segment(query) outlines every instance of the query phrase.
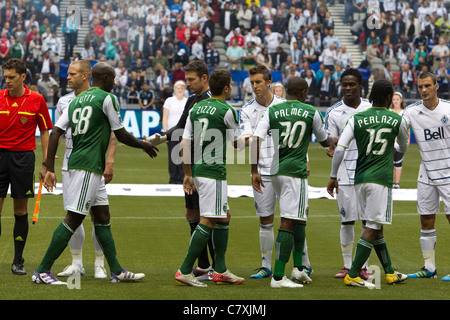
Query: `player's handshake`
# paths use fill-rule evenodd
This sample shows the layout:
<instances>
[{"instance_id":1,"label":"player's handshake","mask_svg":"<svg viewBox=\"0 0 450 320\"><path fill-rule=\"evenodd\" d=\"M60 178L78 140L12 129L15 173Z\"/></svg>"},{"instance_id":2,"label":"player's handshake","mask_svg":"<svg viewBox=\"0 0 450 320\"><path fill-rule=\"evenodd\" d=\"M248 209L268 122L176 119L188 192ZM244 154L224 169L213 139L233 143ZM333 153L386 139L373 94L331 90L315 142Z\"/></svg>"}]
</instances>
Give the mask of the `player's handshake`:
<instances>
[{"instance_id":1,"label":"player's handshake","mask_svg":"<svg viewBox=\"0 0 450 320\"><path fill-rule=\"evenodd\" d=\"M166 141L167 141L167 135L166 135L163 133L156 133L147 138L145 138L145 141L152 143L155 146L160 144Z\"/></svg>"},{"instance_id":2,"label":"player's handshake","mask_svg":"<svg viewBox=\"0 0 450 320\"><path fill-rule=\"evenodd\" d=\"M143 148L144 152L145 152L152 158L157 157L157 152L159 152L159 150L155 145L150 142L147 141L149 140L144 140L143 143Z\"/></svg>"}]
</instances>

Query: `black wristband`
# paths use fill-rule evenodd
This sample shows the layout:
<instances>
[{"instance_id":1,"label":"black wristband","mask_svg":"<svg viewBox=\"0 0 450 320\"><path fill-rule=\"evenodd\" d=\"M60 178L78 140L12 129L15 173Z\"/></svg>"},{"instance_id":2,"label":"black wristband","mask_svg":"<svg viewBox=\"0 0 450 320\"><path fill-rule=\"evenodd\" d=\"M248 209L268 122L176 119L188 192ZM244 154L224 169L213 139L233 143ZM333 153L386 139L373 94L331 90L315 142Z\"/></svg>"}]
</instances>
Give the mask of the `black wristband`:
<instances>
[{"instance_id":1,"label":"black wristband","mask_svg":"<svg viewBox=\"0 0 450 320\"><path fill-rule=\"evenodd\" d=\"M42 162L42 165L46 167L47 167L47 163L45 162L46 161Z\"/></svg>"}]
</instances>

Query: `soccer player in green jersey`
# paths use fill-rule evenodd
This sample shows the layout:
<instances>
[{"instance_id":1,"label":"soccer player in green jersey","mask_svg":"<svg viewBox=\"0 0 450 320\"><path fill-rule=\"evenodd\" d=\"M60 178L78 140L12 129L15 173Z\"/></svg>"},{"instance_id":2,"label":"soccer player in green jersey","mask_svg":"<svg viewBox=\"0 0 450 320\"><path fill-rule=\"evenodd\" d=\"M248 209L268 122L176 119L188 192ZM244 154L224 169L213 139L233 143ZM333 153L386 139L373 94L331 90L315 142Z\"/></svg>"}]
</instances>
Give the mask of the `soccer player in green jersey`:
<instances>
[{"instance_id":1,"label":"soccer player in green jersey","mask_svg":"<svg viewBox=\"0 0 450 320\"><path fill-rule=\"evenodd\" d=\"M120 117L118 99L110 93L114 85L115 72L112 66L105 63L97 63L92 70L92 87L77 96L61 116L50 136L47 164L47 170L44 181L44 185L51 193L56 185L56 177L54 171L54 161L60 137L69 126L72 132L73 148L68 164L69 174L69 182L66 206L67 210L66 216L54 232L51 242L43 259L31 278L33 282L53 285L66 284L58 280L51 274L50 270L54 262L65 249L74 232L80 225L91 209L94 216L94 226L96 235L101 246L110 268L112 283L141 280L145 275L141 273L132 273L122 268L117 258L115 244L111 231L108 199L105 186L100 182L105 168L105 154L110 140L111 130L119 141L129 146L142 149L151 157L155 157L157 149L151 143L138 140L123 127Z\"/></svg>"},{"instance_id":2,"label":"soccer player in green jersey","mask_svg":"<svg viewBox=\"0 0 450 320\"><path fill-rule=\"evenodd\" d=\"M327 192L334 197L334 189L338 193L337 170L343 159L344 151L349 145L352 139L356 140L358 155L354 182L360 207L364 212L366 220L366 226L363 233L358 242L354 258L350 269L344 280L345 285L372 288L376 287L373 283L365 281L359 276L360 270L374 248L386 274L386 283L393 284L406 280L407 276L398 272L393 269L387 246L383 234L383 225L392 223L392 209L393 159L394 151L405 152L408 146L408 127L404 118L389 109L394 93L394 89L390 81L384 80L374 82L369 99L372 103L372 107L351 117L348 122L340 138L333 157L330 180L327 186Z\"/></svg>"},{"instance_id":3,"label":"soccer player in green jersey","mask_svg":"<svg viewBox=\"0 0 450 320\"><path fill-rule=\"evenodd\" d=\"M231 97L232 88L230 71L217 69L210 74L209 84L212 96L195 104L189 113L181 144L183 166L185 173L183 187L186 193L190 194L196 190L199 196L200 221L191 237L188 252L180 268L175 275L176 282L190 286L206 287L206 285L198 280L191 271L195 261L202 252L211 236L213 242L215 258L215 266L212 280L216 283L240 284L245 280L233 274L226 268L225 253L227 248L230 214L227 201L226 160L226 143L228 139L234 142L234 147L237 147L239 127L236 111L225 101ZM194 144L194 162L191 168L191 143L192 139Z\"/></svg>"},{"instance_id":4,"label":"soccer player in green jersey","mask_svg":"<svg viewBox=\"0 0 450 320\"><path fill-rule=\"evenodd\" d=\"M281 222L276 241L276 259L270 287L279 288L297 288L303 286L288 279L285 275L285 267L293 250L293 245L303 247L305 239L305 227L308 211L307 152L313 131L321 145L327 147L334 145L337 141L337 137L329 136L325 130L322 116L317 109L299 101L305 101L308 89L307 81L299 77L294 77L289 82L287 86L288 101L271 106L266 110L253 135L257 143L252 145L252 155L256 145L256 161L252 160L252 185L257 192L262 193L263 181L258 171L259 147L262 139L266 139L270 129L276 152L273 158L270 172L273 188L279 200ZM298 257L294 256L294 264L301 265L301 254L302 250L298 250Z\"/></svg>"}]
</instances>

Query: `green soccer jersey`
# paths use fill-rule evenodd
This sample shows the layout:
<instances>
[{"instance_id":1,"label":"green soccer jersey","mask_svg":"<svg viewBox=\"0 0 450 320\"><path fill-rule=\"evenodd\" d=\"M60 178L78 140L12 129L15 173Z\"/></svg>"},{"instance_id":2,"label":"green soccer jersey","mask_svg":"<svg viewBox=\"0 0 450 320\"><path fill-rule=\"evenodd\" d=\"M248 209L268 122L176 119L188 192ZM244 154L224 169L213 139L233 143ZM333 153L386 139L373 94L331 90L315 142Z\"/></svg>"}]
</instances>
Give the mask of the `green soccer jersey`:
<instances>
[{"instance_id":1,"label":"green soccer jersey","mask_svg":"<svg viewBox=\"0 0 450 320\"><path fill-rule=\"evenodd\" d=\"M358 150L358 156L355 174L355 184L366 183L374 183L383 185L388 187L392 187L393 179L393 160L395 139L399 134L402 123L402 117L396 113L385 108L373 107L355 115L352 122L354 134Z\"/></svg>"},{"instance_id":2,"label":"green soccer jersey","mask_svg":"<svg viewBox=\"0 0 450 320\"><path fill-rule=\"evenodd\" d=\"M271 175L281 175L299 178L307 178L307 161L306 157L312 133L314 133L318 141L323 141L327 139L327 134L324 128L324 124L322 116L319 111L310 105L294 100L289 100L272 106L267 109L256 129L254 135L262 139L266 139L269 129L275 146L275 153L272 162Z\"/></svg>"},{"instance_id":3,"label":"green soccer jersey","mask_svg":"<svg viewBox=\"0 0 450 320\"><path fill-rule=\"evenodd\" d=\"M103 174L105 167L105 156L110 140L111 130L116 130L122 127L119 111L120 107L117 99L114 95L102 90L97 87L93 87L88 90L81 93L73 99L67 109L60 118L56 125L65 131L70 126L72 133L73 145L73 149L68 162L68 170L74 169L90 171L100 174Z\"/></svg>"},{"instance_id":4,"label":"green soccer jersey","mask_svg":"<svg viewBox=\"0 0 450 320\"><path fill-rule=\"evenodd\" d=\"M184 133L182 137L191 141L193 137L194 151L194 162L192 168L192 176L209 178L219 180L226 180L226 144L227 140L236 140L238 137L238 121L235 109L222 100L215 98L209 98L199 102L191 109Z\"/></svg>"}]
</instances>

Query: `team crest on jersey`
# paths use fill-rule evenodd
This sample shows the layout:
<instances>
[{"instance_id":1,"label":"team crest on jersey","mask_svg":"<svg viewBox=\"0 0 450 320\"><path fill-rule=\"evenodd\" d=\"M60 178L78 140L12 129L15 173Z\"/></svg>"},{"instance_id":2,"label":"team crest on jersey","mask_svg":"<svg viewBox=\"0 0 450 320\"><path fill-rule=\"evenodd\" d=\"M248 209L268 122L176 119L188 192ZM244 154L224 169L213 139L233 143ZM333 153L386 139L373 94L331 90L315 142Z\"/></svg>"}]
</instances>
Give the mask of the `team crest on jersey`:
<instances>
[{"instance_id":1,"label":"team crest on jersey","mask_svg":"<svg viewBox=\"0 0 450 320\"><path fill-rule=\"evenodd\" d=\"M24 116L23 116L20 118L20 122L23 124L25 124L28 120L28 118Z\"/></svg>"},{"instance_id":2,"label":"team crest on jersey","mask_svg":"<svg viewBox=\"0 0 450 320\"><path fill-rule=\"evenodd\" d=\"M446 115L444 115L441 117L441 121L444 125L447 124L449 119L448 118Z\"/></svg>"}]
</instances>

